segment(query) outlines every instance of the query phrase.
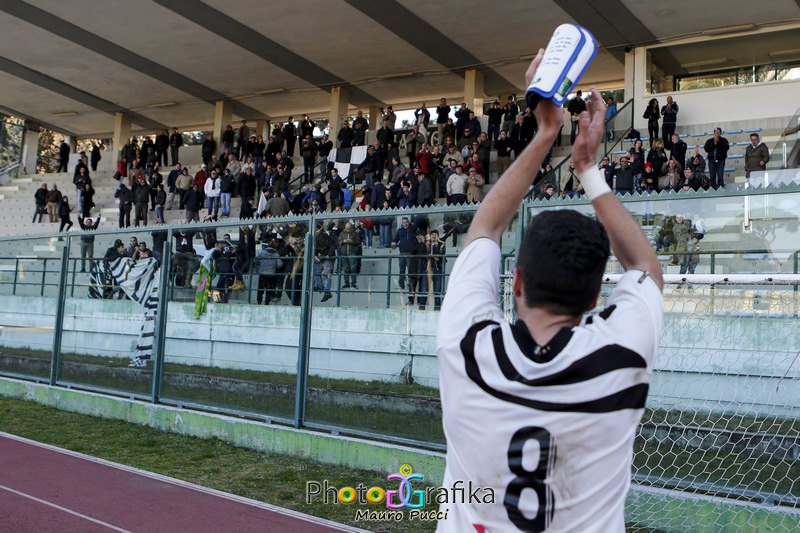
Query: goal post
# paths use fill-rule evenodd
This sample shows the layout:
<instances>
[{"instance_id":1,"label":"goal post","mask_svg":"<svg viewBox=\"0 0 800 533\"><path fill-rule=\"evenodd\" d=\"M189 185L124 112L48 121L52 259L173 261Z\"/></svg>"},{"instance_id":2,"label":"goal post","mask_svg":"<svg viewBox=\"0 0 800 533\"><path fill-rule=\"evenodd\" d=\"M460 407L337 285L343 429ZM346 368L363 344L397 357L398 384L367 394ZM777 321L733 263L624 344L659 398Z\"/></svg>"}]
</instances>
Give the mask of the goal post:
<instances>
[{"instance_id":1,"label":"goal post","mask_svg":"<svg viewBox=\"0 0 800 533\"><path fill-rule=\"evenodd\" d=\"M800 299L800 275L784 274L664 275L664 324L655 363L646 410L635 440L632 489L628 497L627 518L636 525L666 531L800 531ZM601 303L607 296L621 275L605 275Z\"/></svg>"}]
</instances>

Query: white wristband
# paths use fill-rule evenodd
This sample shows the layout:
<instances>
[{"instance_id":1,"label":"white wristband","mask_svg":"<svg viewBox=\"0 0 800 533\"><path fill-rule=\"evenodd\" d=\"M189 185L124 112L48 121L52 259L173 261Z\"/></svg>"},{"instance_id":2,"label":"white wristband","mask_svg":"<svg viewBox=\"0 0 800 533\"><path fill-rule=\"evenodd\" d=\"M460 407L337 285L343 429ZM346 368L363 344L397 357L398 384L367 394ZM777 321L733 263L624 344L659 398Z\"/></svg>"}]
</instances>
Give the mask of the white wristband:
<instances>
[{"instance_id":1,"label":"white wristband","mask_svg":"<svg viewBox=\"0 0 800 533\"><path fill-rule=\"evenodd\" d=\"M587 197L591 200L593 200L604 194L612 192L599 168L592 166L578 176Z\"/></svg>"}]
</instances>

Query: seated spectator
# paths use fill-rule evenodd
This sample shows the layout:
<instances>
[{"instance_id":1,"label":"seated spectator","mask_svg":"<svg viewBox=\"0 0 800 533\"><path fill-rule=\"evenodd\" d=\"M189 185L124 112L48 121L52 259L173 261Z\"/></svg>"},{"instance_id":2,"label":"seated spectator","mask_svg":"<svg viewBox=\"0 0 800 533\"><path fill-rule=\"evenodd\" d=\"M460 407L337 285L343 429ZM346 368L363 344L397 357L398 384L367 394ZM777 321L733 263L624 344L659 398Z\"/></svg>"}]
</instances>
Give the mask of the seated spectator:
<instances>
[{"instance_id":1,"label":"seated spectator","mask_svg":"<svg viewBox=\"0 0 800 533\"><path fill-rule=\"evenodd\" d=\"M620 195L633 194L635 181L633 169L630 166L628 157L622 156L619 161L620 165L616 172L616 185L615 192Z\"/></svg>"},{"instance_id":2,"label":"seated spectator","mask_svg":"<svg viewBox=\"0 0 800 533\"><path fill-rule=\"evenodd\" d=\"M658 180L658 188L659 192L673 190L677 190L681 187L682 177L682 169L680 165L673 156L662 168L662 174Z\"/></svg>"}]
</instances>

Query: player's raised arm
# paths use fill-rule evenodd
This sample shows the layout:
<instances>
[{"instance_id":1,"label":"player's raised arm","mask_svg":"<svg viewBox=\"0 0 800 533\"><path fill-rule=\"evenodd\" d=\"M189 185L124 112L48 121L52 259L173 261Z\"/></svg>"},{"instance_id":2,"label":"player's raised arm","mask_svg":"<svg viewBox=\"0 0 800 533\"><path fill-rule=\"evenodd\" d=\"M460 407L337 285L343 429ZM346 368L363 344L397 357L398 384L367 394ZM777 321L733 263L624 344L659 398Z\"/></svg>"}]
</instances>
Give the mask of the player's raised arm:
<instances>
[{"instance_id":1,"label":"player's raised arm","mask_svg":"<svg viewBox=\"0 0 800 533\"><path fill-rule=\"evenodd\" d=\"M608 186L596 163L596 157L604 132L604 124L606 107L599 92L593 88L587 110L580 115L580 133L573 147L572 158L587 197L591 200L599 221L604 225L608 234L613 253L626 270L635 269L647 272L662 290L663 282L661 267L656 255L646 236L631 215L622 205Z\"/></svg>"},{"instance_id":2,"label":"player's raised arm","mask_svg":"<svg viewBox=\"0 0 800 533\"><path fill-rule=\"evenodd\" d=\"M562 122L562 110L549 100L540 101L535 111L539 129L534 138L492 188L480 205L468 232L467 244L480 237L487 237L498 242L516 212L518 206L528 191L534 177L540 169L542 162L553 144ZM537 68L545 52L541 48L526 72L526 85L529 85Z\"/></svg>"}]
</instances>

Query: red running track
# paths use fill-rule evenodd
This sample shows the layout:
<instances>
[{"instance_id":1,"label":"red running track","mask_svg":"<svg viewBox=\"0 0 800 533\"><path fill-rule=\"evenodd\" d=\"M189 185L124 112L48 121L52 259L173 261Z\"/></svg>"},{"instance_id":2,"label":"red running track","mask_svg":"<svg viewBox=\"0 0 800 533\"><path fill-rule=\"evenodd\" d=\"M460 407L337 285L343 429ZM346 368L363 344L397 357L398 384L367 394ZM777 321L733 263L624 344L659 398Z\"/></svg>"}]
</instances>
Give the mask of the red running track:
<instances>
[{"instance_id":1,"label":"red running track","mask_svg":"<svg viewBox=\"0 0 800 533\"><path fill-rule=\"evenodd\" d=\"M12 531L16 533L57 531L84 532L132 531L139 532L226 532L293 533L363 531L304 514L95 458L0 432L0 531Z\"/></svg>"}]
</instances>

